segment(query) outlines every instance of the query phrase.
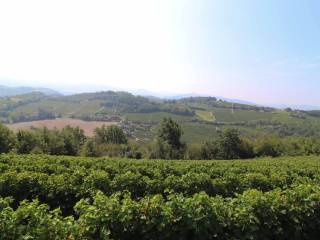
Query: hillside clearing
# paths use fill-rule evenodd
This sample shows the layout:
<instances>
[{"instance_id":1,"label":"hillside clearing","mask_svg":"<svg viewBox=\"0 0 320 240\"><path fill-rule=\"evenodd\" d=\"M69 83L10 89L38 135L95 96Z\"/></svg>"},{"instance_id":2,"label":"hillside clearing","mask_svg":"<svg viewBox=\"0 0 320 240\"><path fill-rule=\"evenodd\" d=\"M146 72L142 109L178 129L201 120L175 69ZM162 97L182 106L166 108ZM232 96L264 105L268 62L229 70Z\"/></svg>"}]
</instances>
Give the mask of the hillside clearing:
<instances>
[{"instance_id":1,"label":"hillside clearing","mask_svg":"<svg viewBox=\"0 0 320 240\"><path fill-rule=\"evenodd\" d=\"M25 130L33 128L39 128L46 127L49 129L62 129L62 128L67 126L78 127L84 130L85 135L90 136L94 135L93 134L94 129L100 127L104 125L115 125L119 124L117 122L95 121L86 121L78 119L66 118L59 118L61 119L43 120L33 121L27 122L23 122L11 124L7 124L7 126L11 129L15 131L21 130Z\"/></svg>"},{"instance_id":2,"label":"hillside clearing","mask_svg":"<svg viewBox=\"0 0 320 240\"><path fill-rule=\"evenodd\" d=\"M196 113L197 116L201 118L200 119L204 120L205 121L212 122L216 120L216 119L213 113L209 111L207 111L197 110Z\"/></svg>"}]
</instances>

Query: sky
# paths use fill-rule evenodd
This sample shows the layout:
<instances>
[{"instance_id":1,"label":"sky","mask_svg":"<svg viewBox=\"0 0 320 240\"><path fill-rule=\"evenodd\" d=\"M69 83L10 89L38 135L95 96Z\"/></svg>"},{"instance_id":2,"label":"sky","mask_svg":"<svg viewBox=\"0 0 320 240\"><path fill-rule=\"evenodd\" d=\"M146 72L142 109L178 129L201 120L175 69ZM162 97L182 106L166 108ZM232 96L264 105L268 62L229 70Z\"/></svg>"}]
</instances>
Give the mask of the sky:
<instances>
[{"instance_id":1,"label":"sky","mask_svg":"<svg viewBox=\"0 0 320 240\"><path fill-rule=\"evenodd\" d=\"M133 0L27 0L0 0L0 84L11 86L23 85L28 86L47 87L68 91L92 91L113 89L126 90L145 90L164 93L194 93L240 99L266 104L299 104L320 105L320 1L316 0Z\"/></svg>"}]
</instances>

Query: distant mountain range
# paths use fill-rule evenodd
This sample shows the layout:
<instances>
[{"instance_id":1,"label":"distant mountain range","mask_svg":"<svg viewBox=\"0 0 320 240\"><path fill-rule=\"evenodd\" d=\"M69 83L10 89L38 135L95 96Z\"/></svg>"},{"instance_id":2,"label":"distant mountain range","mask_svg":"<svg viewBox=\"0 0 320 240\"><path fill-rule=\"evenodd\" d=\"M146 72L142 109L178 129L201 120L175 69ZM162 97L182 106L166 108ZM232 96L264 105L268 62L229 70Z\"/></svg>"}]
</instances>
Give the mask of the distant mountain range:
<instances>
[{"instance_id":1,"label":"distant mountain range","mask_svg":"<svg viewBox=\"0 0 320 240\"><path fill-rule=\"evenodd\" d=\"M0 97L14 96L17 95L26 94L34 92L40 92L46 95L53 96L59 96L62 94L57 91L47 88L43 88L25 87L13 87L3 86L4 85L0 86Z\"/></svg>"},{"instance_id":2,"label":"distant mountain range","mask_svg":"<svg viewBox=\"0 0 320 240\"><path fill-rule=\"evenodd\" d=\"M303 110L307 111L314 110L320 110L320 106L308 105L302 105L286 104L269 104L270 107L273 107L278 109L282 109L289 108Z\"/></svg>"},{"instance_id":3,"label":"distant mountain range","mask_svg":"<svg viewBox=\"0 0 320 240\"><path fill-rule=\"evenodd\" d=\"M227 98L219 96L216 96L217 99L220 99L224 101L236 103L241 104L257 106L263 106L275 108L280 109L290 108L300 110L310 111L311 110L320 110L320 106L301 104L259 104L252 102L244 100L231 98ZM148 97L152 99L153 98L165 99L174 100L179 100L184 98L195 97L210 97L209 95L193 93L182 94L158 93L152 92L145 90L139 90L135 91L131 91L133 94Z\"/></svg>"},{"instance_id":4,"label":"distant mountain range","mask_svg":"<svg viewBox=\"0 0 320 240\"><path fill-rule=\"evenodd\" d=\"M132 94L148 97L153 97L171 100L178 100L186 98L195 97L213 97L211 96L206 94L190 93L183 94L163 93L158 93L145 90L137 90L135 91L131 91ZM257 105L258 107L258 104L243 100L237 99L233 99L217 96L216 97L216 98L224 101L242 104L251 105Z\"/></svg>"},{"instance_id":5,"label":"distant mountain range","mask_svg":"<svg viewBox=\"0 0 320 240\"><path fill-rule=\"evenodd\" d=\"M22 86L12 87L0 85L0 97L12 96L30 93L35 92L39 92L49 96L55 96L70 95L84 92L84 90L80 90L77 92L70 92L62 90L60 91L54 90L49 88L35 87ZM167 92L154 92L142 89L137 90L133 90L127 91L135 95L146 97L153 100L159 100L163 99L174 100L180 100L185 98L194 97L210 97L209 95L205 94L192 93L178 94ZM313 110L320 110L320 106L300 104L259 104L252 102L244 100L231 98L227 98L219 96L214 96L218 99L229 102L248 105L257 106L262 106L271 107L279 109L283 109L288 108L296 109L308 111ZM110 90L115 91L120 91L119 89L115 89L110 86ZM88 92L96 92L94 91L88 90Z\"/></svg>"}]
</instances>

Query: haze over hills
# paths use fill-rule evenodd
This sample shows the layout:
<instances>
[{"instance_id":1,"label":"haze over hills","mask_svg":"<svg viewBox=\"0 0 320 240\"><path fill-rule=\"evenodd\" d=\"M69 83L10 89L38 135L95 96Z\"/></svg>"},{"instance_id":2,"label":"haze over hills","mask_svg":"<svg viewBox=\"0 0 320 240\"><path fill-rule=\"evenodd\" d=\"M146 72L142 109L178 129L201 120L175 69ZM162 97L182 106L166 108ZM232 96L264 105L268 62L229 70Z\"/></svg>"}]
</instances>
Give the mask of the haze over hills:
<instances>
[{"instance_id":1,"label":"haze over hills","mask_svg":"<svg viewBox=\"0 0 320 240\"><path fill-rule=\"evenodd\" d=\"M179 100L184 98L195 97L215 97L224 101L236 103L249 105L270 107L280 109L290 108L300 110L310 111L311 110L320 110L320 106L304 104L287 104L277 103L273 104L263 103L258 103L249 101L242 99L233 98L229 98L222 96L214 96L206 94L196 93L185 93L181 94L172 92L156 92L143 89L133 90L135 89L128 90L124 89L120 89L112 87L106 87L100 86L100 88L93 86L92 88L77 86L72 90L71 86L68 91L62 88L55 89L48 87L42 87L20 86L10 86L0 85L0 97L12 96L30 93L35 92L40 92L46 95L53 96L63 96L61 95L69 96L71 95L89 92L93 93L99 91L96 89L102 89L102 91L120 91L129 92L137 96L141 96L149 98L154 100L159 99L175 100Z\"/></svg>"},{"instance_id":2,"label":"haze over hills","mask_svg":"<svg viewBox=\"0 0 320 240\"><path fill-rule=\"evenodd\" d=\"M215 97L222 100L235 103L251 105L273 107L279 109L291 108L293 109L310 111L308 110L320 110L320 106L304 104L286 104L278 103L274 104L266 103L257 103L241 99L232 98L228 98L221 96L211 96L207 94L193 93L187 93L181 94L165 92L154 92L146 90L140 89L141 90L136 90L128 91L136 95L146 96L151 97L155 97L165 99L177 100L190 97Z\"/></svg>"},{"instance_id":3,"label":"haze over hills","mask_svg":"<svg viewBox=\"0 0 320 240\"><path fill-rule=\"evenodd\" d=\"M299 104L294 105L278 104L271 104L268 106L280 109L288 108L297 109L308 111L315 110L320 110L320 106L311 105Z\"/></svg>"},{"instance_id":4,"label":"haze over hills","mask_svg":"<svg viewBox=\"0 0 320 240\"><path fill-rule=\"evenodd\" d=\"M15 87L11 87L0 85L0 97L12 96L30 93L35 92L40 92L46 94L46 95L57 96L61 95L62 94L57 91L53 90L49 88L31 87L23 86Z\"/></svg>"},{"instance_id":5,"label":"haze over hills","mask_svg":"<svg viewBox=\"0 0 320 240\"><path fill-rule=\"evenodd\" d=\"M222 100L230 102L238 103L242 104L255 105L259 105L248 101L237 99L232 99L219 96L211 96L207 94L191 93L186 93L182 94L172 93L166 92L168 93L162 92L154 92L146 90L137 90L133 91L128 91L136 95L145 96L157 97L158 98L173 100L179 100L184 98L195 97L215 97Z\"/></svg>"},{"instance_id":6,"label":"haze over hills","mask_svg":"<svg viewBox=\"0 0 320 240\"><path fill-rule=\"evenodd\" d=\"M101 89L108 89L104 91L126 91L131 93L137 96L147 97L154 100L158 99L179 100L184 98L195 97L215 97L224 101L242 104L250 105L271 107L279 109L291 108L293 109L310 111L311 110L320 110L320 106L303 104L269 104L257 103L240 99L231 98L227 98L222 96L211 96L206 94L194 93L190 93L180 94L172 92L155 92L142 89L134 90L123 90L112 87L105 88L101 86ZM0 97L13 96L18 95L35 92L40 92L50 96L60 96L64 95L67 96L81 93L92 92L97 92L94 86L90 91L90 88L82 87L78 87L73 90L66 90L58 88L58 90L50 88L42 87L18 86L10 86L0 85Z\"/></svg>"}]
</instances>

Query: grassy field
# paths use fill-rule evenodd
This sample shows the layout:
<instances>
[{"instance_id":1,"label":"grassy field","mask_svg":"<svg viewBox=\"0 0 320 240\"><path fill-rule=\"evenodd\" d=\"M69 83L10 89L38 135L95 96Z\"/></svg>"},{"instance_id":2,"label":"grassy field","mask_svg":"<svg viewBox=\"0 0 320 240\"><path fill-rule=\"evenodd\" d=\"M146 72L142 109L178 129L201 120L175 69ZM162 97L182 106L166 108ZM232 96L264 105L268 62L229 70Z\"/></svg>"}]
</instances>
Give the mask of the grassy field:
<instances>
[{"instance_id":1,"label":"grassy field","mask_svg":"<svg viewBox=\"0 0 320 240\"><path fill-rule=\"evenodd\" d=\"M164 112L155 112L151 113L126 113L124 114L127 120L131 121L140 122L159 122L165 117L169 117L175 120L176 121L183 122L192 120L193 117L180 115Z\"/></svg>"},{"instance_id":2,"label":"grassy field","mask_svg":"<svg viewBox=\"0 0 320 240\"><path fill-rule=\"evenodd\" d=\"M188 143L204 143L202 142L213 140L217 135L219 130L223 130L221 129L223 128L208 124L203 124L188 122L184 123L182 123L182 128L184 133L182 139L183 137L183 141L185 141Z\"/></svg>"},{"instance_id":3,"label":"grassy field","mask_svg":"<svg viewBox=\"0 0 320 240\"><path fill-rule=\"evenodd\" d=\"M263 112L248 110L234 109L236 110L221 108L213 108L212 110L215 116L217 121L222 122L239 122L243 121L262 120L271 120L273 117L273 113L267 112Z\"/></svg>"},{"instance_id":4,"label":"grassy field","mask_svg":"<svg viewBox=\"0 0 320 240\"><path fill-rule=\"evenodd\" d=\"M82 115L91 115L99 110L101 108L100 103L102 102L97 100L87 101L82 101L76 102L68 101L64 101L57 99L48 99L35 103L31 103L17 108L11 113L13 114L22 112L27 114L31 114L35 112L39 109L45 109L49 111L58 112L64 117L69 117L73 115L81 116Z\"/></svg>"},{"instance_id":5,"label":"grassy field","mask_svg":"<svg viewBox=\"0 0 320 240\"><path fill-rule=\"evenodd\" d=\"M214 114L210 111L197 110L196 113L197 116L201 119L205 121L212 122L216 120L216 118Z\"/></svg>"}]
</instances>

